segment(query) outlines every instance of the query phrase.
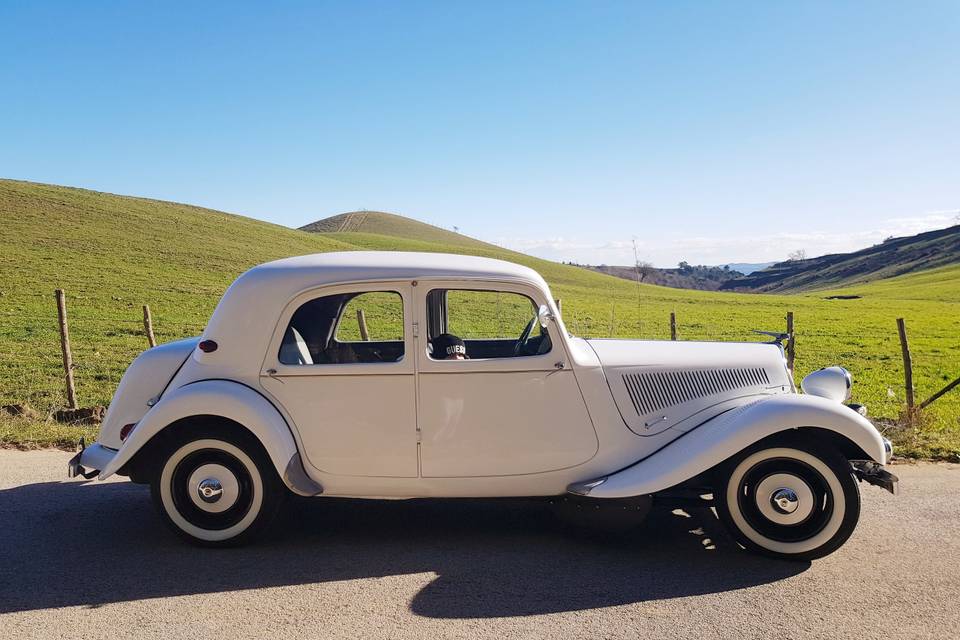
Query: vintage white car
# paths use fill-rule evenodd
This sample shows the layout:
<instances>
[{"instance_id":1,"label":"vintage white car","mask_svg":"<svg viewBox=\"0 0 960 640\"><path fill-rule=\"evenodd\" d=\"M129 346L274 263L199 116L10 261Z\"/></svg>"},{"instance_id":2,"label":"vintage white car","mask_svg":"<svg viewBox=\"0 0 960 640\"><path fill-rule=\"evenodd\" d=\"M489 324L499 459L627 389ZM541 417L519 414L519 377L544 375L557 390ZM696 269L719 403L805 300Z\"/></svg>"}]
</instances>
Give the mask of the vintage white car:
<instances>
[{"instance_id":1,"label":"vintage white car","mask_svg":"<svg viewBox=\"0 0 960 640\"><path fill-rule=\"evenodd\" d=\"M849 400L851 376L835 366L810 375L797 393L778 343L720 343L576 338L568 332L545 281L532 269L502 261L461 255L389 252L350 252L302 256L263 264L241 275L224 294L202 336L153 347L136 358L122 378L95 444L81 450L70 463L69 474L105 479L117 473L147 484L164 520L177 532L202 545L226 545L246 540L268 524L286 494L332 497L541 497L591 513L611 508L644 514L653 500L714 504L721 520L743 547L781 557L812 559L835 551L853 532L860 512L859 479L894 491L897 479L883 468L893 453L890 445Z\"/></svg>"}]
</instances>

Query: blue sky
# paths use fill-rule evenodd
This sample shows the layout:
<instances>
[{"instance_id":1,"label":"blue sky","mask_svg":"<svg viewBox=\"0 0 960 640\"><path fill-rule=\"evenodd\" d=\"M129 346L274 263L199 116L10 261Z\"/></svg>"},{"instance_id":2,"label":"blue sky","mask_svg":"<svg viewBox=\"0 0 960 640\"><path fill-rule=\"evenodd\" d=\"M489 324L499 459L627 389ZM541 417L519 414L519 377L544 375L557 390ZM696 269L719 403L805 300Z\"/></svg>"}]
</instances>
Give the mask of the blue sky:
<instances>
[{"instance_id":1,"label":"blue sky","mask_svg":"<svg viewBox=\"0 0 960 640\"><path fill-rule=\"evenodd\" d=\"M460 2L218 3L0 2L0 176L189 202L293 226L362 207L396 212L545 257L586 262L631 263L634 236L643 258L660 265L776 260L801 247L810 255L862 247L889 236L949 225L960 206L960 2L907 3Z\"/></svg>"}]
</instances>

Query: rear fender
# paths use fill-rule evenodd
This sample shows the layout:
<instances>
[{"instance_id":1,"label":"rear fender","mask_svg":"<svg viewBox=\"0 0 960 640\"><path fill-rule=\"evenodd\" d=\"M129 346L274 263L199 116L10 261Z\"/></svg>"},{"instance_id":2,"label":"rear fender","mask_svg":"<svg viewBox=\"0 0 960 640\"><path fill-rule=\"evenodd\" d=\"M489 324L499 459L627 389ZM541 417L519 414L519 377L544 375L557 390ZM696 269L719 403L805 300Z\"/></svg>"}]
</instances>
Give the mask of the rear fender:
<instances>
[{"instance_id":1,"label":"rear fender","mask_svg":"<svg viewBox=\"0 0 960 640\"><path fill-rule=\"evenodd\" d=\"M834 401L810 395L785 394L766 397L750 402L710 420L675 440L661 450L625 469L608 476L571 484L568 490L572 493L598 498L619 498L652 494L673 487L706 471L766 437L789 430L814 427L836 433L852 442L871 460L882 465L888 461L882 436L870 422L852 409Z\"/></svg>"},{"instance_id":2,"label":"rear fender","mask_svg":"<svg viewBox=\"0 0 960 640\"><path fill-rule=\"evenodd\" d=\"M100 471L99 479L104 480L122 468L160 432L178 421L195 416L217 416L236 422L251 432L261 443L279 475L291 490L302 495L318 495L323 489L306 475L291 431L285 420L273 405L257 392L242 384L225 380L205 380L186 385L164 395L159 402L143 416L116 454Z\"/></svg>"}]
</instances>

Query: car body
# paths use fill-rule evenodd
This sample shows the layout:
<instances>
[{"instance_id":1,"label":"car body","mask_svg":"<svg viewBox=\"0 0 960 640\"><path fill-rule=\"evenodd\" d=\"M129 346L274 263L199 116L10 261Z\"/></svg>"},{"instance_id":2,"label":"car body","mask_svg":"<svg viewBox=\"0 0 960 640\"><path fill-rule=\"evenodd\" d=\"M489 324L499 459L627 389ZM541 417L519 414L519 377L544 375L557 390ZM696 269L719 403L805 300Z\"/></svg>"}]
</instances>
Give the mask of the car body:
<instances>
[{"instance_id":1,"label":"car body","mask_svg":"<svg viewBox=\"0 0 960 640\"><path fill-rule=\"evenodd\" d=\"M118 386L96 442L70 462L70 473L103 479L118 473L150 485L162 517L179 533L202 544L219 545L243 541L265 526L283 495L395 498L541 496L566 506L601 508L627 500L643 513L654 498L711 502L742 545L773 555L810 559L833 551L851 534L859 513L858 478L893 489L896 479L883 469L893 451L871 423L847 401L851 377L839 367L817 373L809 385L817 395L797 393L779 344L587 339L569 334L545 280L530 268L494 259L446 254L391 252L346 252L294 257L257 266L240 276L224 293L202 336L150 348L134 360ZM465 346L467 359L434 353L434 343L451 334Z\"/></svg>"}]
</instances>

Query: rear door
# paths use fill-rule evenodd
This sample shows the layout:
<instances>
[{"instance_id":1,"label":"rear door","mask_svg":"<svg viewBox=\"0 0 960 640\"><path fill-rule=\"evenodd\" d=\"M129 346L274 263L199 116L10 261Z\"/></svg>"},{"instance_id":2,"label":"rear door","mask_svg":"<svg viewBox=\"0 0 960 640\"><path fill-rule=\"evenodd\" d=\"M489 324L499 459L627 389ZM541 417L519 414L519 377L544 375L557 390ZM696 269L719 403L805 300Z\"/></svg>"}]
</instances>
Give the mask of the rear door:
<instances>
[{"instance_id":1,"label":"rear door","mask_svg":"<svg viewBox=\"0 0 960 640\"><path fill-rule=\"evenodd\" d=\"M263 390L283 406L298 432L306 461L320 472L356 476L418 477L415 378L412 329L412 288L408 281L323 288L297 297L285 309L264 362L260 380Z\"/></svg>"}]
</instances>

